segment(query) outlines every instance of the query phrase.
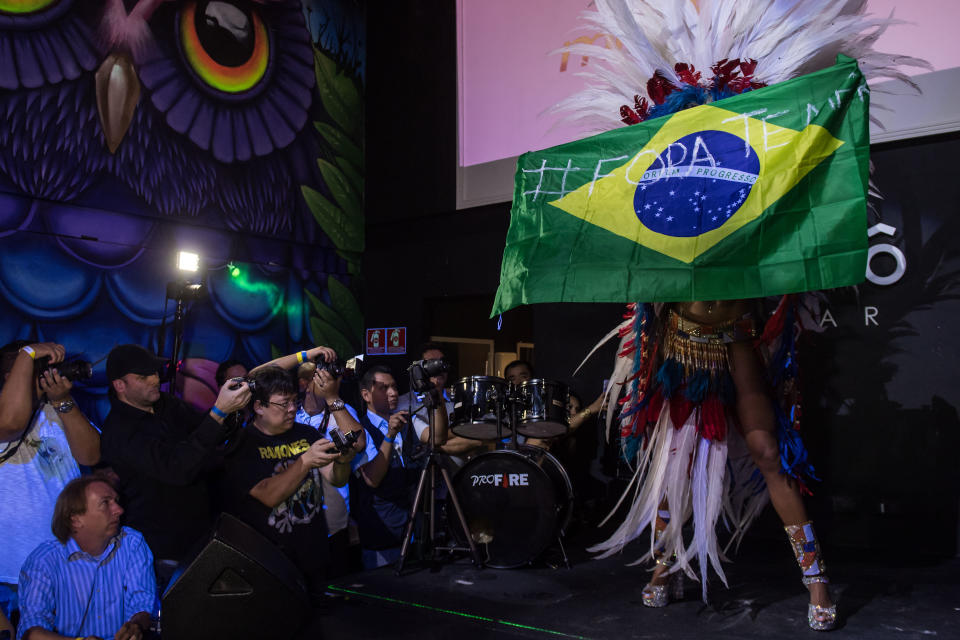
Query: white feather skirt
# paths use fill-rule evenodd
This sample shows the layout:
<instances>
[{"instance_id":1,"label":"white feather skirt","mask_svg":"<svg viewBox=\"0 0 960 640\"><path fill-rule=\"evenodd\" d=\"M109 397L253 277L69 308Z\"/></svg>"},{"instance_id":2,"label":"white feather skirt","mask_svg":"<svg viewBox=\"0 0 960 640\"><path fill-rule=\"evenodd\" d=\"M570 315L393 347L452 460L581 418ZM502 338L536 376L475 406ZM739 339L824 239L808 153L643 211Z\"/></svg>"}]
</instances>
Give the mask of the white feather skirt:
<instances>
[{"instance_id":1,"label":"white feather skirt","mask_svg":"<svg viewBox=\"0 0 960 640\"><path fill-rule=\"evenodd\" d=\"M613 512L629 500L629 508L622 523L607 540L588 549L603 558L622 552L634 539L641 538L642 542L634 547L640 556L629 564L652 563L658 545L666 557L677 556L669 572L681 571L702 585L702 598L706 600L709 567L727 585L722 563L728 561L725 553L729 548L738 546L745 532L769 500L766 485L753 462L739 433L729 421L726 440L713 441L700 437L697 432L697 411L693 412L678 430L671 420L669 401L665 402L658 420L652 428L646 446L637 453L635 474ZM665 502L671 518L659 542L655 544L655 524L658 511Z\"/></svg>"}]
</instances>

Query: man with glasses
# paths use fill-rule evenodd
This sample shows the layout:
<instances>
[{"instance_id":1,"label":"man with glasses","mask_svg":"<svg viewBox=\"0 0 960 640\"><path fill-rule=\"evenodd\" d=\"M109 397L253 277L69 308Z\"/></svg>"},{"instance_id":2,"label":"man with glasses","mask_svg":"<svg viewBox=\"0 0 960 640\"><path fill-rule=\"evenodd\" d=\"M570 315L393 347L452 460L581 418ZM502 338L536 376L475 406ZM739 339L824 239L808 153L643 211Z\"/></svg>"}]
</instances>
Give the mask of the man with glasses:
<instances>
[{"instance_id":1,"label":"man with glasses","mask_svg":"<svg viewBox=\"0 0 960 640\"><path fill-rule=\"evenodd\" d=\"M397 385L390 369L384 366L373 366L365 373L360 382L361 396L365 406L359 418L367 436L377 451L376 455L358 466L351 483L352 514L358 525L364 567L369 569L389 564L399 558L403 536L420 470L412 458L418 443L426 443L429 438L429 431L425 429L418 434L412 425L407 411L397 411L398 395ZM447 413L441 400L435 410L434 418L438 445L445 444L447 437ZM440 389L431 391L439 396Z\"/></svg>"},{"instance_id":2,"label":"man with glasses","mask_svg":"<svg viewBox=\"0 0 960 640\"><path fill-rule=\"evenodd\" d=\"M276 366L257 367L251 376L253 384L251 418L241 435L236 448L227 459L222 484L225 509L253 527L283 550L304 574L311 594L317 596L323 593L325 568L329 560L326 542L327 528L323 511L324 503L321 477L334 486L343 486L349 479L353 449L341 455L333 444L313 427L296 422L298 386L292 373Z\"/></svg>"}]
</instances>

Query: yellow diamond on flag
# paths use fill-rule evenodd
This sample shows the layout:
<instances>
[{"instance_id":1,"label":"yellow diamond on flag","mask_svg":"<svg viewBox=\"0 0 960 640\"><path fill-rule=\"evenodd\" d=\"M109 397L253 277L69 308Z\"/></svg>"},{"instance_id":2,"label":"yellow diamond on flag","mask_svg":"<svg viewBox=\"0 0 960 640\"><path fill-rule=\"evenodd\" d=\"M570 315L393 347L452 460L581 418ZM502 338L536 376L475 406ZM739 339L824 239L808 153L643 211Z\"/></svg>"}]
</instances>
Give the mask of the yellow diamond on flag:
<instances>
[{"instance_id":1,"label":"yellow diamond on flag","mask_svg":"<svg viewBox=\"0 0 960 640\"><path fill-rule=\"evenodd\" d=\"M595 179L549 204L615 234L687 264L753 220L798 184L802 178L844 144L821 126L811 124L799 131L774 125L771 121L783 114L762 112L740 114L706 104L674 114L636 155L601 160ZM599 170L602 166L617 167L605 174Z\"/></svg>"}]
</instances>

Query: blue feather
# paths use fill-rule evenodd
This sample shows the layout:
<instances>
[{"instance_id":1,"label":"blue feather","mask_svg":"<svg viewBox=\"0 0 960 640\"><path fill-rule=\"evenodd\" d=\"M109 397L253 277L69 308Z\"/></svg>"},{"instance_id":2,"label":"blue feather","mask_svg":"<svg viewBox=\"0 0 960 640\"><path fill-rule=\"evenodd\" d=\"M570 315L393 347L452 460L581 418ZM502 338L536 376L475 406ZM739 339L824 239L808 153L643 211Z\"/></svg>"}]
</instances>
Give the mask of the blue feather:
<instances>
[{"instance_id":1,"label":"blue feather","mask_svg":"<svg viewBox=\"0 0 960 640\"><path fill-rule=\"evenodd\" d=\"M656 382L661 386L663 394L665 398L671 398L676 390L682 385L683 379L683 367L678 361L672 358L667 358L660 368L656 376Z\"/></svg>"},{"instance_id":2,"label":"blue feather","mask_svg":"<svg viewBox=\"0 0 960 640\"><path fill-rule=\"evenodd\" d=\"M698 369L694 374L687 382L685 393L687 399L694 403L701 403L705 398L709 389L711 376L709 371L704 369Z\"/></svg>"},{"instance_id":3,"label":"blue feather","mask_svg":"<svg viewBox=\"0 0 960 640\"><path fill-rule=\"evenodd\" d=\"M698 106L712 101L707 90L701 87L692 85L682 84L680 88L667 96L662 104L656 104L649 110L649 118L659 117L672 114L693 106Z\"/></svg>"},{"instance_id":4,"label":"blue feather","mask_svg":"<svg viewBox=\"0 0 960 640\"><path fill-rule=\"evenodd\" d=\"M625 439L622 451L624 460L632 464L636 457L642 442L642 436L632 436Z\"/></svg>"},{"instance_id":5,"label":"blue feather","mask_svg":"<svg viewBox=\"0 0 960 640\"><path fill-rule=\"evenodd\" d=\"M777 432L779 447L781 468L782 472L796 478L804 477L819 481L812 464L809 460L809 455L799 432L794 428L792 423L777 403L773 403L777 421Z\"/></svg>"}]
</instances>

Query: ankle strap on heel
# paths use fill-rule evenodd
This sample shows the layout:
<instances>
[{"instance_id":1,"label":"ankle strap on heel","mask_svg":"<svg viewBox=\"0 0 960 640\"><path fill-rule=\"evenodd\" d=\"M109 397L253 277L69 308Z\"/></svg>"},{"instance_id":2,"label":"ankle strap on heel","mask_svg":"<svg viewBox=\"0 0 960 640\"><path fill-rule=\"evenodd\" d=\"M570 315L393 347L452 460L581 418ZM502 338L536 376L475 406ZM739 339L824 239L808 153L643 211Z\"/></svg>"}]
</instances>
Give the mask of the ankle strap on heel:
<instances>
[{"instance_id":1,"label":"ankle strap on heel","mask_svg":"<svg viewBox=\"0 0 960 640\"><path fill-rule=\"evenodd\" d=\"M794 525L786 525L784 529L792 546L799 566L802 572L802 580L805 585L816 583L830 583L826 573L826 564L822 557L820 546L811 521Z\"/></svg>"}]
</instances>

